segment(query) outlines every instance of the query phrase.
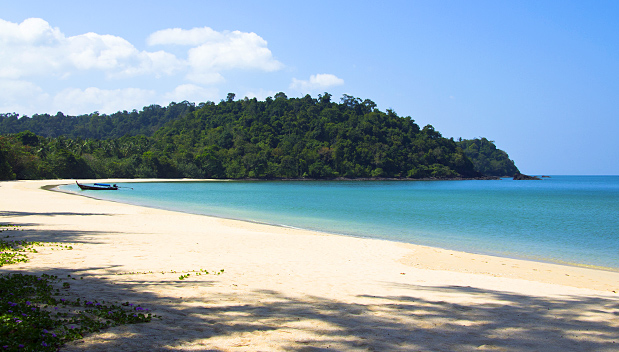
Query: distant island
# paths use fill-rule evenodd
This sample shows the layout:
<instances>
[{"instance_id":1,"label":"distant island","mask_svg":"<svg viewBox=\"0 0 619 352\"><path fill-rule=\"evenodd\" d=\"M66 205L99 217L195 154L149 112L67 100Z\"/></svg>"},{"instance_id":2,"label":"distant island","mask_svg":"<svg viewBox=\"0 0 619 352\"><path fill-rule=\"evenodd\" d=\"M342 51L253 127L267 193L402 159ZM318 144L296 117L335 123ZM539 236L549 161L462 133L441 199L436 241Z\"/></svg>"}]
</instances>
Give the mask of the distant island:
<instances>
[{"instance_id":1,"label":"distant island","mask_svg":"<svg viewBox=\"0 0 619 352\"><path fill-rule=\"evenodd\" d=\"M362 178L381 179L453 179L510 176L520 173L508 155L485 138L469 140L445 138L430 125L420 128L411 117L400 117L393 110L379 111L372 100L343 95L340 103L333 102L329 93L319 94L317 99L307 95L301 98L289 98L282 92L263 101L246 98L236 101L234 93L229 93L226 99L218 103L210 102L196 104L185 101L164 107L153 105L138 110L118 112L110 115L95 113L77 116L36 114L31 117L18 115L14 113L0 114L0 179L107 178L204 178L227 179L354 179Z\"/></svg>"}]
</instances>

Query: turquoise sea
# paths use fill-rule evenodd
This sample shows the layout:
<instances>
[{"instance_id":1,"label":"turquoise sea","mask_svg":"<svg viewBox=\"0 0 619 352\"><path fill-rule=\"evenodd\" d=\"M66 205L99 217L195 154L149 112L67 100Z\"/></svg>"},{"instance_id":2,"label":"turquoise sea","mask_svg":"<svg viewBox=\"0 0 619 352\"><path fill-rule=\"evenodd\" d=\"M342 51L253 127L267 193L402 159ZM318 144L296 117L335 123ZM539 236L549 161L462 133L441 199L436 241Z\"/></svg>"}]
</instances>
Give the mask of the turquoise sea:
<instances>
[{"instance_id":1,"label":"turquoise sea","mask_svg":"<svg viewBox=\"0 0 619 352\"><path fill-rule=\"evenodd\" d=\"M117 191L80 191L76 185L63 186L61 189L109 200L173 210L287 226L362 237L376 238L445 248L470 252L552 262L597 266L619 270L619 176L553 176L539 181L488 180L446 181L228 181L134 183L118 184L125 187Z\"/></svg>"}]
</instances>

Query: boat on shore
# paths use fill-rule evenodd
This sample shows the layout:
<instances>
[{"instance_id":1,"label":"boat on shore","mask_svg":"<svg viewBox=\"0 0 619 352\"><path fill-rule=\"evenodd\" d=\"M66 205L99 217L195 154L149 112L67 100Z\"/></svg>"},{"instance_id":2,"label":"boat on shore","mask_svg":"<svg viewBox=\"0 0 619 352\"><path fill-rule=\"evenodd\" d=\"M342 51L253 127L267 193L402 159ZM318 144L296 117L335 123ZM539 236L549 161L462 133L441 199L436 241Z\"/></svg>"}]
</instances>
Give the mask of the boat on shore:
<instances>
[{"instance_id":1,"label":"boat on shore","mask_svg":"<svg viewBox=\"0 0 619 352\"><path fill-rule=\"evenodd\" d=\"M96 183L93 185L89 185L81 184L76 181L77 186L82 190L118 190L118 186L115 184L110 184Z\"/></svg>"}]
</instances>

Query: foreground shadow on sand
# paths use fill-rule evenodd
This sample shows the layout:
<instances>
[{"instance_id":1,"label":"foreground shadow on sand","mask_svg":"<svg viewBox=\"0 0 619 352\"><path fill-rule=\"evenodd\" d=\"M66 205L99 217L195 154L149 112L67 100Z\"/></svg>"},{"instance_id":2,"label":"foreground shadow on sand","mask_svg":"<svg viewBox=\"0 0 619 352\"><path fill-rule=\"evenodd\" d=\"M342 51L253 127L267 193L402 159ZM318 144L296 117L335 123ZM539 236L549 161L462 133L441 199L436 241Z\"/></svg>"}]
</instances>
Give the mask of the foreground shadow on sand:
<instances>
[{"instance_id":1,"label":"foreground shadow on sand","mask_svg":"<svg viewBox=\"0 0 619 352\"><path fill-rule=\"evenodd\" d=\"M100 267L33 269L26 265L0 267L0 273L19 272L37 275L52 274L70 283L72 289L61 292L85 299L140 303L162 318L149 323L116 327L72 343L60 349L68 351L158 351L181 350L188 346L195 351L212 351L236 349L252 350L252 343L265 342L279 350L298 351L349 350L378 351L460 351L483 350L518 351L616 351L619 347L619 297L599 296L567 296L556 298L528 296L510 292L458 286L423 286L382 282L385 286L405 293L397 296L373 296L360 294L344 302L336 299L306 295L290 296L274 290L245 290L235 287L235 274L195 276L182 280L177 275L156 273L112 277L123 269L119 266ZM96 238L96 232L27 230L14 232L17 239L59 242L93 242L86 237ZM188 293L201 292L190 298L181 298Z\"/></svg>"},{"instance_id":2,"label":"foreground shadow on sand","mask_svg":"<svg viewBox=\"0 0 619 352\"><path fill-rule=\"evenodd\" d=\"M92 231L71 231L65 230L61 231L53 230L36 230L28 229L22 230L19 229L15 230L6 230L0 232L0 238L7 240L24 240L32 242L46 242L72 244L77 243L88 243L95 244L99 242L92 239L102 232ZM23 226L36 226L36 224L20 224ZM114 232L106 232L107 235Z\"/></svg>"},{"instance_id":3,"label":"foreground shadow on sand","mask_svg":"<svg viewBox=\"0 0 619 352\"><path fill-rule=\"evenodd\" d=\"M44 230L37 228L40 224L27 221L29 216L47 216L51 217L62 216L94 216L93 221L96 221L96 216L110 216L114 214L98 213L64 212L32 212L10 211L0 211L0 225L6 225L0 227L0 237L38 242L78 243L98 243L92 240L87 240L87 238L95 238L97 234L102 234L98 231L64 230ZM114 233L107 230L106 234ZM7 225L15 225L16 227L5 226Z\"/></svg>"},{"instance_id":4,"label":"foreground shadow on sand","mask_svg":"<svg viewBox=\"0 0 619 352\"><path fill-rule=\"evenodd\" d=\"M220 347L225 337L238 342L238 346L250 351L253 338L264 338L279 349L293 351L354 350L385 351L390 350L445 351L495 350L508 351L611 351L619 347L619 300L606 297L566 297L551 299L469 287L450 286L432 287L412 285L405 287L410 294L398 296L357 296L358 303L348 303L322 297L290 297L275 291L265 290L236 293L231 288L228 293L202 297L190 301L173 295L157 294L152 291L153 285L161 285L161 275L142 275L141 279L113 283L102 277L89 276L87 272L93 268L85 268L79 271L54 270L54 274L63 277L80 275L84 278L74 282L74 286L85 285L95 288L91 295L107 297L122 297L123 301L138 302L163 318L146 324L130 325L109 329L103 338L99 339L96 334L66 346L62 350L72 351L87 350L150 350L155 351L178 350L181 346L192 345L191 350L204 351L229 350L230 346ZM166 281L164 287L210 287L222 284L213 277ZM429 292L443 295L465 295L472 300L483 297L485 304L456 304L424 298ZM299 332L298 338L290 337ZM144 286L151 287L145 292Z\"/></svg>"}]
</instances>

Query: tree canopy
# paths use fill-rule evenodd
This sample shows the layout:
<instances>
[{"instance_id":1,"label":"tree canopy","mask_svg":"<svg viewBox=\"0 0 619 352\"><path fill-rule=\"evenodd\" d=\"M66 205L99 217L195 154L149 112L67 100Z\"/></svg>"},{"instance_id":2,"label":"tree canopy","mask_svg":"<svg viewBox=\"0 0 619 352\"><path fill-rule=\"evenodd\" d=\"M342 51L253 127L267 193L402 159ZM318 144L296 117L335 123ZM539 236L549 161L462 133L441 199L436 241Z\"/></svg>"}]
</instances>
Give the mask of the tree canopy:
<instances>
[{"instance_id":1,"label":"tree canopy","mask_svg":"<svg viewBox=\"0 0 619 352\"><path fill-rule=\"evenodd\" d=\"M167 122L190 113L196 109L195 104L184 101L180 103L172 103L165 107L157 105L146 106L140 111L134 110L130 112L126 111L120 111L110 115L95 113L76 116L68 116L59 111L56 115L42 114L36 114L30 117L12 113L0 114L0 134L8 134L29 131L43 137L57 137L62 136L70 138L95 139L108 139L119 138L127 135L131 136L140 135L150 136Z\"/></svg>"},{"instance_id":2,"label":"tree canopy","mask_svg":"<svg viewBox=\"0 0 619 352\"><path fill-rule=\"evenodd\" d=\"M505 151L497 149L493 141L490 141L485 138L477 138L470 140L462 140L457 143L459 147L463 149L466 156L471 159L477 171L489 176L513 176L521 173Z\"/></svg>"},{"instance_id":3,"label":"tree canopy","mask_svg":"<svg viewBox=\"0 0 619 352\"><path fill-rule=\"evenodd\" d=\"M421 128L409 117L400 117L393 110L379 111L373 101L344 95L340 103L332 102L330 94L289 98L282 92L263 101L247 98L236 100L231 92L226 99L217 104L209 102L196 105L184 102L163 108L155 105L137 111L103 115L96 113L76 117L41 115L30 118L4 114L0 121L0 179L63 178L139 178L144 177L175 178L179 177L202 178L263 179L296 178L331 179L336 178L471 178L483 176L463 150L471 146L444 137L430 125Z\"/></svg>"}]
</instances>

